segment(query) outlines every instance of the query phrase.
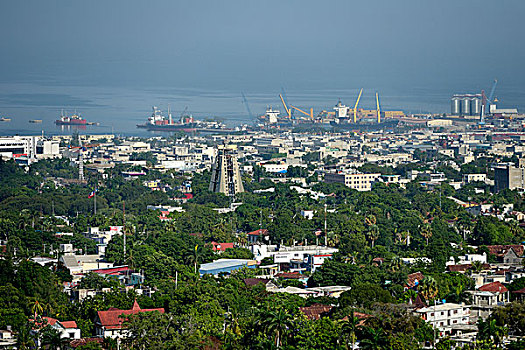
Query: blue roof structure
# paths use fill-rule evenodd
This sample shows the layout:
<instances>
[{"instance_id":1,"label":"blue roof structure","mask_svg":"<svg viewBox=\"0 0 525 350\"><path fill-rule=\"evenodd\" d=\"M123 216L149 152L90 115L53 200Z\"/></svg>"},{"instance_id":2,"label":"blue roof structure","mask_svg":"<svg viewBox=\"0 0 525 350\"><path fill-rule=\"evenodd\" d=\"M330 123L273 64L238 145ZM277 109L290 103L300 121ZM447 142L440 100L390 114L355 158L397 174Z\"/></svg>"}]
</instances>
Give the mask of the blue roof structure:
<instances>
[{"instance_id":1,"label":"blue roof structure","mask_svg":"<svg viewBox=\"0 0 525 350\"><path fill-rule=\"evenodd\" d=\"M236 270L246 267L251 268L255 268L256 263L254 260L244 259L220 259L210 263L202 264L199 270L200 275L207 274L211 274L216 275L220 273L229 273Z\"/></svg>"}]
</instances>

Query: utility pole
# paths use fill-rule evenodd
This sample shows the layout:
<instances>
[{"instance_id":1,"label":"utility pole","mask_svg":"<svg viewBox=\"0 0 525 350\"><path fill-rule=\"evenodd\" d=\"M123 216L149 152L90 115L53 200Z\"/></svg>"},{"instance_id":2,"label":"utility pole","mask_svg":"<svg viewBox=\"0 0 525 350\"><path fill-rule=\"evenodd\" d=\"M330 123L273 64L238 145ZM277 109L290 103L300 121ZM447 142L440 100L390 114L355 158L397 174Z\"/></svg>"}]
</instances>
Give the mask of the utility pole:
<instances>
[{"instance_id":1,"label":"utility pole","mask_svg":"<svg viewBox=\"0 0 525 350\"><path fill-rule=\"evenodd\" d=\"M434 319L433 336L433 349L435 350L436 348L436 324L437 326L436 319L436 301L434 298Z\"/></svg>"},{"instance_id":2,"label":"utility pole","mask_svg":"<svg viewBox=\"0 0 525 350\"><path fill-rule=\"evenodd\" d=\"M324 207L324 230L325 246L327 246L327 205L325 202Z\"/></svg>"},{"instance_id":3,"label":"utility pole","mask_svg":"<svg viewBox=\"0 0 525 350\"><path fill-rule=\"evenodd\" d=\"M442 194L442 182L440 182L440 190L439 203L440 209L442 208L442 204L441 200Z\"/></svg>"},{"instance_id":4,"label":"utility pole","mask_svg":"<svg viewBox=\"0 0 525 350\"><path fill-rule=\"evenodd\" d=\"M125 216L125 201L123 201L123 259L125 262L126 252L126 241Z\"/></svg>"}]
</instances>

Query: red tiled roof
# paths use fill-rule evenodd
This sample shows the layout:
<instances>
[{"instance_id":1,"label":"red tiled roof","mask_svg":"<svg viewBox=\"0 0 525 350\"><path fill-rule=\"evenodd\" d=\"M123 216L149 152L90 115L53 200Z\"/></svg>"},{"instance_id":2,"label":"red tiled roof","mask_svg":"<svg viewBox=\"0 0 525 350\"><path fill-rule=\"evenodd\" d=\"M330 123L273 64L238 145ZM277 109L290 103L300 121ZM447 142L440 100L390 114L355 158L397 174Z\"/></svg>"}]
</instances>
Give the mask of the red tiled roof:
<instances>
[{"instance_id":1,"label":"red tiled roof","mask_svg":"<svg viewBox=\"0 0 525 350\"><path fill-rule=\"evenodd\" d=\"M121 272L128 271L131 269L127 266L120 266L122 267L105 268L93 270L89 271L91 272L99 274L109 274L117 272Z\"/></svg>"},{"instance_id":2,"label":"red tiled roof","mask_svg":"<svg viewBox=\"0 0 525 350\"><path fill-rule=\"evenodd\" d=\"M420 272L416 272L416 273L409 274L407 277L407 283L406 283L409 288L413 288L414 287L418 284L424 279L424 275Z\"/></svg>"},{"instance_id":3,"label":"red tiled roof","mask_svg":"<svg viewBox=\"0 0 525 350\"><path fill-rule=\"evenodd\" d=\"M359 320L358 325L359 326L363 326L365 322L365 320L373 316L368 314L358 312L354 312L354 317L355 317ZM348 321L350 316L350 315L343 317L342 320L344 321Z\"/></svg>"},{"instance_id":4,"label":"red tiled roof","mask_svg":"<svg viewBox=\"0 0 525 350\"><path fill-rule=\"evenodd\" d=\"M451 272L464 272L470 269L472 265L470 264L459 264L457 265L451 265L447 266L447 269ZM486 270L490 269L490 264L482 264L482 270Z\"/></svg>"},{"instance_id":5,"label":"red tiled roof","mask_svg":"<svg viewBox=\"0 0 525 350\"><path fill-rule=\"evenodd\" d=\"M266 229L260 229L258 230L257 230L247 233L247 235L254 235L256 236L263 235L263 236L268 234L268 230Z\"/></svg>"},{"instance_id":6,"label":"red tiled roof","mask_svg":"<svg viewBox=\"0 0 525 350\"><path fill-rule=\"evenodd\" d=\"M255 278L247 278L243 280L246 285L249 286L254 286L260 283L266 284L270 281L269 279Z\"/></svg>"},{"instance_id":7,"label":"red tiled roof","mask_svg":"<svg viewBox=\"0 0 525 350\"><path fill-rule=\"evenodd\" d=\"M508 250L513 249L517 256L520 257L523 255L525 248L523 245L488 245L487 247L489 251L489 253L495 255L499 257L503 257L508 251Z\"/></svg>"},{"instance_id":8,"label":"red tiled roof","mask_svg":"<svg viewBox=\"0 0 525 350\"><path fill-rule=\"evenodd\" d=\"M89 343L93 343L102 344L104 343L104 339L100 337L93 337L91 338L84 338L73 340L70 342L70 346L74 348L76 348L80 346L86 345Z\"/></svg>"},{"instance_id":9,"label":"red tiled roof","mask_svg":"<svg viewBox=\"0 0 525 350\"><path fill-rule=\"evenodd\" d=\"M304 276L298 273L289 273L283 272L275 275L275 277L287 279L300 279L304 277Z\"/></svg>"},{"instance_id":10,"label":"red tiled roof","mask_svg":"<svg viewBox=\"0 0 525 350\"><path fill-rule=\"evenodd\" d=\"M60 321L54 318L46 316L42 317L42 322L35 322L35 324L36 328L40 328L46 325L54 326L57 322L65 328L77 328L77 325L75 321ZM31 317L30 321L34 321L33 317L32 319Z\"/></svg>"},{"instance_id":11,"label":"red tiled roof","mask_svg":"<svg viewBox=\"0 0 525 350\"><path fill-rule=\"evenodd\" d=\"M234 243L223 243L211 242L211 243L213 246L213 251L224 251L227 249L235 248L234 247Z\"/></svg>"},{"instance_id":12,"label":"red tiled roof","mask_svg":"<svg viewBox=\"0 0 525 350\"><path fill-rule=\"evenodd\" d=\"M481 291L495 292L504 293L508 291L508 289L500 282L494 282L483 285L478 289Z\"/></svg>"},{"instance_id":13,"label":"red tiled roof","mask_svg":"<svg viewBox=\"0 0 525 350\"><path fill-rule=\"evenodd\" d=\"M313 305L306 307L299 307L299 310L304 313L306 317L312 320L317 320L328 313L329 313L333 306L329 305L319 304L313 304Z\"/></svg>"},{"instance_id":14,"label":"red tiled roof","mask_svg":"<svg viewBox=\"0 0 525 350\"><path fill-rule=\"evenodd\" d=\"M519 294L525 294L525 288L524 288L517 290L512 292L512 293Z\"/></svg>"},{"instance_id":15,"label":"red tiled roof","mask_svg":"<svg viewBox=\"0 0 525 350\"><path fill-rule=\"evenodd\" d=\"M52 326L55 325L58 320L54 318L50 317L42 317L42 319L47 320L47 323Z\"/></svg>"},{"instance_id":16,"label":"red tiled roof","mask_svg":"<svg viewBox=\"0 0 525 350\"><path fill-rule=\"evenodd\" d=\"M157 312L163 313L165 312L164 308L148 309L141 309L136 300L135 301L131 310L124 310L112 308L106 311L98 311L98 317L102 326L109 329L117 329L121 328L124 321L125 320L118 316L123 315L132 315L144 312L159 311Z\"/></svg>"},{"instance_id":17,"label":"red tiled roof","mask_svg":"<svg viewBox=\"0 0 525 350\"><path fill-rule=\"evenodd\" d=\"M75 321L59 321L60 324L65 328L77 328L77 325Z\"/></svg>"}]
</instances>

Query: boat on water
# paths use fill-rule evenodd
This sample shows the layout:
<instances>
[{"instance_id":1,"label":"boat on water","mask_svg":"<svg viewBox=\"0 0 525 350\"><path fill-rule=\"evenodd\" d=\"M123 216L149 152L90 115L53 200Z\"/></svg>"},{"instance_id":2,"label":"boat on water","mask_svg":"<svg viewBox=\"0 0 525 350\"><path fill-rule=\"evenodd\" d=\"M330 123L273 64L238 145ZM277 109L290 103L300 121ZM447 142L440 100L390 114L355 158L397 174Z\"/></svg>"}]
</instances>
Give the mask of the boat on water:
<instances>
[{"instance_id":1,"label":"boat on water","mask_svg":"<svg viewBox=\"0 0 525 350\"><path fill-rule=\"evenodd\" d=\"M29 123L40 124L42 123L42 120L36 119L32 119L34 120L29 120Z\"/></svg>"},{"instance_id":2,"label":"boat on water","mask_svg":"<svg viewBox=\"0 0 525 350\"><path fill-rule=\"evenodd\" d=\"M11 120L11 118L1 117L0 118L0 122L10 122Z\"/></svg>"},{"instance_id":3,"label":"boat on water","mask_svg":"<svg viewBox=\"0 0 525 350\"><path fill-rule=\"evenodd\" d=\"M83 126L87 125L87 120L83 118L75 113L73 115L69 116L65 115L62 111L60 119L56 120L55 119L55 124L58 125L76 125Z\"/></svg>"},{"instance_id":4,"label":"boat on water","mask_svg":"<svg viewBox=\"0 0 525 350\"><path fill-rule=\"evenodd\" d=\"M223 123L216 121L200 121L196 120L190 115L184 115L184 111L182 114L179 121L177 122L173 120L172 115L168 107L168 117L166 118L158 107L152 106L153 111L152 114L148 119L146 123L137 125L137 128L143 128L149 131L161 131L172 132L181 131L186 132L205 131L209 132L213 130L220 132L221 131L228 130Z\"/></svg>"}]
</instances>

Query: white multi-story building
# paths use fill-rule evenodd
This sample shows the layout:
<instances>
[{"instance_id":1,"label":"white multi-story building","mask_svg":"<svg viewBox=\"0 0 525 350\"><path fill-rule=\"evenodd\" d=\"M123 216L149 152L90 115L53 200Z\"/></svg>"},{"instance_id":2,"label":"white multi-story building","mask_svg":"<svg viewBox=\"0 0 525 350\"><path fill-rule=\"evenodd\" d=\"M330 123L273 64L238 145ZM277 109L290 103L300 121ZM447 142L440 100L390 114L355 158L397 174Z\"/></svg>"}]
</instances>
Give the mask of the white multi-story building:
<instances>
[{"instance_id":1,"label":"white multi-story building","mask_svg":"<svg viewBox=\"0 0 525 350\"><path fill-rule=\"evenodd\" d=\"M464 325L469 324L470 316L470 307L462 304L448 303L444 303L423 308L416 310L416 313L420 315L423 319L434 327L443 332L447 332L452 327L456 325Z\"/></svg>"},{"instance_id":2,"label":"white multi-story building","mask_svg":"<svg viewBox=\"0 0 525 350\"><path fill-rule=\"evenodd\" d=\"M464 174L463 177L463 182L464 184L474 182L486 182L487 178L487 175L485 174Z\"/></svg>"},{"instance_id":3,"label":"white multi-story building","mask_svg":"<svg viewBox=\"0 0 525 350\"><path fill-rule=\"evenodd\" d=\"M326 173L324 178L326 183L341 183L353 189L360 191L370 191L372 188L372 184L378 180L382 175L379 173L364 174L360 173L355 174L341 173Z\"/></svg>"},{"instance_id":4,"label":"white multi-story building","mask_svg":"<svg viewBox=\"0 0 525 350\"><path fill-rule=\"evenodd\" d=\"M60 157L59 146L59 141L47 140L39 136L14 136L12 137L0 137L0 157L7 159L23 157L27 158L29 164L30 163L38 159L47 158Z\"/></svg>"},{"instance_id":5,"label":"white multi-story building","mask_svg":"<svg viewBox=\"0 0 525 350\"><path fill-rule=\"evenodd\" d=\"M282 173L286 172L288 168L288 164L277 164L267 163L269 164L264 164L262 165L265 171L269 173Z\"/></svg>"}]
</instances>

